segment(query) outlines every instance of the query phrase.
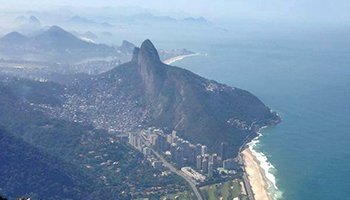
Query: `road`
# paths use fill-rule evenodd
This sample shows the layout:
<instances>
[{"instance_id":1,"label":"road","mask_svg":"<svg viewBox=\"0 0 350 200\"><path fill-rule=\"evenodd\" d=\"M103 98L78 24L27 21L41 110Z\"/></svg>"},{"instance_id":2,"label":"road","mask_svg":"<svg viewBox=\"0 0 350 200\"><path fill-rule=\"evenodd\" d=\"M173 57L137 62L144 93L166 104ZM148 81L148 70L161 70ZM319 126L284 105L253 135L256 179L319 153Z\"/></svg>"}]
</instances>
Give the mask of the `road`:
<instances>
[{"instance_id":1,"label":"road","mask_svg":"<svg viewBox=\"0 0 350 200\"><path fill-rule=\"evenodd\" d=\"M198 200L203 200L203 199L200 193L193 180L189 178L179 170L178 170L171 164L167 161L160 155L155 151L152 148L153 153L158 157L165 167L169 168L170 170L171 171L184 179L185 179L186 183L187 181L188 183L192 189L197 199Z\"/></svg>"},{"instance_id":2,"label":"road","mask_svg":"<svg viewBox=\"0 0 350 200\"><path fill-rule=\"evenodd\" d=\"M239 162L243 167L242 166L243 174L243 181L245 188L246 191L248 195L248 199L251 200L255 200L254 195L254 193L252 191L247 174L244 167L244 163L242 158L240 154L238 157L239 158Z\"/></svg>"}]
</instances>

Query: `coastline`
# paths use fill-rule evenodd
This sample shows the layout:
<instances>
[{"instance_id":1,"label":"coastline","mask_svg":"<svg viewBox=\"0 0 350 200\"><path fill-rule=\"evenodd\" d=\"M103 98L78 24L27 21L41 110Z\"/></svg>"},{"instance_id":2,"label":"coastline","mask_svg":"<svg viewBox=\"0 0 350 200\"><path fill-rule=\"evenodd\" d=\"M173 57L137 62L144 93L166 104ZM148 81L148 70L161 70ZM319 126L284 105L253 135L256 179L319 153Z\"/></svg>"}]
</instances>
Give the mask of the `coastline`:
<instances>
[{"instance_id":1,"label":"coastline","mask_svg":"<svg viewBox=\"0 0 350 200\"><path fill-rule=\"evenodd\" d=\"M267 158L263 153L259 152L254 148L259 142L259 138L262 136L260 132L263 129L276 125L282 121L279 115L276 113L275 118L269 121L262 124L256 124L253 129L252 134L248 135L244 143L241 147L239 151L239 157L241 164L243 164L245 176L245 186L250 200L277 200L282 198L282 192L280 192L276 184L276 180L275 175L271 173L270 169L275 169L273 165L269 162ZM182 55L173 57L163 61L166 64L170 65L175 62L189 57L202 55L198 53L194 53L192 54Z\"/></svg>"},{"instance_id":2,"label":"coastline","mask_svg":"<svg viewBox=\"0 0 350 200\"><path fill-rule=\"evenodd\" d=\"M275 200L281 198L282 194L278 189L275 176L271 173L271 169L275 169L273 165L269 162L266 156L262 153L255 150L254 148L259 141L261 135L260 131L264 128L267 126L260 128L257 134L259 135L254 138L241 149L240 155L245 172L248 178L248 181L254 196L254 200Z\"/></svg>"},{"instance_id":3,"label":"coastline","mask_svg":"<svg viewBox=\"0 0 350 200\"><path fill-rule=\"evenodd\" d=\"M258 161L249 148L246 148L242 153L244 167L247 174L249 183L253 192L254 199L257 200L272 200L268 192L268 184L265 177L263 170L261 169L259 161Z\"/></svg>"},{"instance_id":4,"label":"coastline","mask_svg":"<svg viewBox=\"0 0 350 200\"><path fill-rule=\"evenodd\" d=\"M168 59L164 61L163 62L168 65L169 65L175 62L183 59L189 57L201 55L198 53L191 53L193 54L182 55L173 57Z\"/></svg>"}]
</instances>

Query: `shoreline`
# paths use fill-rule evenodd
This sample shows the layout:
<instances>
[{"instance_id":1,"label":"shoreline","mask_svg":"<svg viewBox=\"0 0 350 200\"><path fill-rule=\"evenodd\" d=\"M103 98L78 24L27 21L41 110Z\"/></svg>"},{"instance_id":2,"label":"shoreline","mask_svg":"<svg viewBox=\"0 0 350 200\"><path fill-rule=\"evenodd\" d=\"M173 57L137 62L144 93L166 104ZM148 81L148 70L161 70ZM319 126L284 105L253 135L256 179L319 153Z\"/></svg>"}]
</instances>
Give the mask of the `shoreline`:
<instances>
[{"instance_id":1,"label":"shoreline","mask_svg":"<svg viewBox=\"0 0 350 200\"><path fill-rule=\"evenodd\" d=\"M258 132L256 137L252 138L252 140L244 145L240 151L240 155L245 172L248 178L248 182L253 193L254 200L272 200L279 199L282 194L278 189L276 185L276 180L274 175L268 171L271 169L274 169L274 166L270 163L265 155L261 152L257 152L254 148L257 143L259 143L259 139L261 135L260 131L269 126L265 126L260 128Z\"/></svg>"},{"instance_id":2,"label":"shoreline","mask_svg":"<svg viewBox=\"0 0 350 200\"><path fill-rule=\"evenodd\" d=\"M256 158L250 149L251 148L245 148L242 152L243 163L244 165L245 171L247 175L249 184L253 193L254 199L255 200L273 200L269 194L268 191L268 186L269 188L264 172L260 166L260 163Z\"/></svg>"},{"instance_id":3,"label":"shoreline","mask_svg":"<svg viewBox=\"0 0 350 200\"><path fill-rule=\"evenodd\" d=\"M164 63L168 65L169 65L177 61L179 61L185 58L195 56L201 55L198 53L191 53L193 54L181 55L177 56L167 59L164 61L162 62Z\"/></svg>"}]
</instances>

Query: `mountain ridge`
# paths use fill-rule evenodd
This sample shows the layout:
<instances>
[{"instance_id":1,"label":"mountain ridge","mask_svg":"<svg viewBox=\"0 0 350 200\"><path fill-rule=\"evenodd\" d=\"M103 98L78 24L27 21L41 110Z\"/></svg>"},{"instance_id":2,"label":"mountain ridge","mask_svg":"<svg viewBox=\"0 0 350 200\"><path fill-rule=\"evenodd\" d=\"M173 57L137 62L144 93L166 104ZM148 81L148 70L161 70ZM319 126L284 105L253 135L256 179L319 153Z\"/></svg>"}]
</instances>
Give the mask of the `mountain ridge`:
<instances>
[{"instance_id":1,"label":"mountain ridge","mask_svg":"<svg viewBox=\"0 0 350 200\"><path fill-rule=\"evenodd\" d=\"M97 44L83 40L77 37L71 33L58 26L52 26L37 35L31 37L27 37L23 35L16 32L9 33L0 39L0 53L4 55L14 56L14 57L18 58L30 56L36 58L34 57L39 57L45 60L52 61L67 61L74 60L82 58L100 57L112 56L116 53L116 49L107 45L101 44ZM10 38L15 37L15 40Z\"/></svg>"},{"instance_id":2,"label":"mountain ridge","mask_svg":"<svg viewBox=\"0 0 350 200\"><path fill-rule=\"evenodd\" d=\"M5 45L10 45L15 42L26 42L30 39L29 38L22 34L16 31L12 31L14 32L11 32L5 35L1 38L0 39L0 43L3 43Z\"/></svg>"}]
</instances>

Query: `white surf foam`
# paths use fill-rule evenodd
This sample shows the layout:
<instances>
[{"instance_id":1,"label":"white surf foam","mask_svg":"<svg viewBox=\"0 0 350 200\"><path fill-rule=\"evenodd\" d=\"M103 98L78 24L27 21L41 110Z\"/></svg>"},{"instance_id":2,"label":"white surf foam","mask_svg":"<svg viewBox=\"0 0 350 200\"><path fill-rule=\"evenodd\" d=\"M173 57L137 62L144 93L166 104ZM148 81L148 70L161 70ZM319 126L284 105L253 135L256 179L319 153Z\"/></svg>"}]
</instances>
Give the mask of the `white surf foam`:
<instances>
[{"instance_id":1,"label":"white surf foam","mask_svg":"<svg viewBox=\"0 0 350 200\"><path fill-rule=\"evenodd\" d=\"M257 146L260 142L259 138L263 135L259 132L258 131L258 136L249 143L248 146L252 153L256 158L259 161L261 169L264 171L264 175L266 179L268 186L268 191L272 199L277 200L282 198L282 192L278 189L276 178L274 174L275 174L277 170L276 169L269 161L267 157L264 153L257 151Z\"/></svg>"}]
</instances>

